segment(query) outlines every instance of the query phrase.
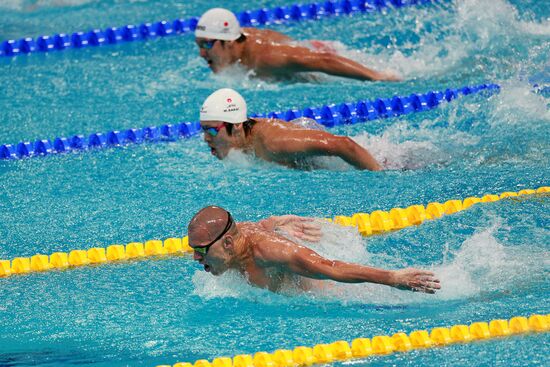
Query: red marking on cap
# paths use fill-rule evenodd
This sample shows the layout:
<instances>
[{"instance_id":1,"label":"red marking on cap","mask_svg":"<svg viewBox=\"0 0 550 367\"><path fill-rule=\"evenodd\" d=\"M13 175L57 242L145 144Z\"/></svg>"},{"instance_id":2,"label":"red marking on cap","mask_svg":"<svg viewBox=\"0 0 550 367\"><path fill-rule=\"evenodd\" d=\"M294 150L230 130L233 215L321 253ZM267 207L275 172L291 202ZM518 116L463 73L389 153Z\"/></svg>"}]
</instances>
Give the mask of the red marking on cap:
<instances>
[{"instance_id":1,"label":"red marking on cap","mask_svg":"<svg viewBox=\"0 0 550 367\"><path fill-rule=\"evenodd\" d=\"M231 103L232 101L231 97L230 99L229 97L227 100L227 103Z\"/></svg>"},{"instance_id":2,"label":"red marking on cap","mask_svg":"<svg viewBox=\"0 0 550 367\"><path fill-rule=\"evenodd\" d=\"M226 27L230 24L227 22L228 21L224 22L224 26Z\"/></svg>"}]
</instances>

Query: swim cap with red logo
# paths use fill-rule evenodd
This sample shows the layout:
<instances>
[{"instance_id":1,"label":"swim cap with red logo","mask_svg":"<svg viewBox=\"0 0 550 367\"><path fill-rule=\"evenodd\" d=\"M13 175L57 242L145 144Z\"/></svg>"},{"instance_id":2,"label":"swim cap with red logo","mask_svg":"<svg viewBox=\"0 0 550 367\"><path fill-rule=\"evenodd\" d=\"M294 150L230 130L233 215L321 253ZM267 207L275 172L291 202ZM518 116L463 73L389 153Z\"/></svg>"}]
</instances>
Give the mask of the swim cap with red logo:
<instances>
[{"instance_id":1,"label":"swim cap with red logo","mask_svg":"<svg viewBox=\"0 0 550 367\"><path fill-rule=\"evenodd\" d=\"M241 29L238 21L235 15L228 10L220 8L213 8L204 13L199 20L195 32L195 36L197 37L210 39L232 41L238 39L241 35Z\"/></svg>"},{"instance_id":2,"label":"swim cap with red logo","mask_svg":"<svg viewBox=\"0 0 550 367\"><path fill-rule=\"evenodd\" d=\"M209 96L204 102L201 108L200 115L200 121L220 121L235 124L245 122L247 119L247 108L245 100L239 93L232 89L228 88L224 88L216 91Z\"/></svg>"}]
</instances>

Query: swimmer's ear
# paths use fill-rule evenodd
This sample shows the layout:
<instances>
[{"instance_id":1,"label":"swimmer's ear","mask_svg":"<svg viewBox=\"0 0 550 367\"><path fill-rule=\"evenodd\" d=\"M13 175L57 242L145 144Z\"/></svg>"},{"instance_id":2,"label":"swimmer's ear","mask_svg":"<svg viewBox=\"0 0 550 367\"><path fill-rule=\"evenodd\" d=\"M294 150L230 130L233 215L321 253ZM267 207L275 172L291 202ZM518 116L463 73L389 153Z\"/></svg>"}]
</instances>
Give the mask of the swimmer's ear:
<instances>
[{"instance_id":1,"label":"swimmer's ear","mask_svg":"<svg viewBox=\"0 0 550 367\"><path fill-rule=\"evenodd\" d=\"M233 253L234 247L234 240L232 236L231 235L227 235L224 239L223 244L224 247L228 252Z\"/></svg>"},{"instance_id":2,"label":"swimmer's ear","mask_svg":"<svg viewBox=\"0 0 550 367\"><path fill-rule=\"evenodd\" d=\"M233 124L233 133L231 134L238 136L244 136L244 125L243 123Z\"/></svg>"}]
</instances>

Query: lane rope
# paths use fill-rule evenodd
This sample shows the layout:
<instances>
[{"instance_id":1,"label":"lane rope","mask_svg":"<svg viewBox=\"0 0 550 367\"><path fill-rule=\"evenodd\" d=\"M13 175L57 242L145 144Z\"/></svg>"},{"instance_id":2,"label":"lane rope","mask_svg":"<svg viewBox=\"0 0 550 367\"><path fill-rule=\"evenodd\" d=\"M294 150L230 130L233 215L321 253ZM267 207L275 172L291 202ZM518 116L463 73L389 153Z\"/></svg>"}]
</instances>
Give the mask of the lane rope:
<instances>
[{"instance_id":1,"label":"lane rope","mask_svg":"<svg viewBox=\"0 0 550 367\"><path fill-rule=\"evenodd\" d=\"M398 352L408 352L414 350L436 347L443 347L458 343L463 344L492 339L501 339L505 337L530 333L547 333L550 329L550 315L534 314L529 317L517 316L508 319L495 319L488 322L480 321L469 324L459 324L448 327L436 327L430 330L416 330L409 333L399 332L391 336L387 335L378 335L371 338L358 338L353 340L350 345L347 341L341 340L329 343L317 344L312 347L298 346L292 350L278 349L274 353L258 352L252 354L242 354L231 357L222 357L214 358L211 362L205 359L198 360L193 363L179 362L172 365L159 365L155 367L302 367L367 358L371 356L392 354Z\"/></svg>"},{"instance_id":2,"label":"lane rope","mask_svg":"<svg viewBox=\"0 0 550 367\"><path fill-rule=\"evenodd\" d=\"M163 241L155 239L144 242L133 242L125 245L119 244L110 245L106 248L96 247L85 250L73 250L69 252L56 252L49 255L39 254L29 257L17 257L10 260L0 260L0 278L17 275L54 270L61 270L89 265L98 265L113 262L144 259L154 257L180 256L193 251L188 242L188 236L181 238L168 238ZM346 216L336 216L332 219L327 220L343 226L356 227L361 235L368 236L393 231L420 224L428 220L432 220L464 210L478 203L494 202L502 199L535 194L546 194L550 192L550 186L542 186L535 190L531 189L525 189L518 192L504 192L499 195L488 194L481 197L469 197L462 200L449 200L443 203L433 202L426 205L412 205L406 208L394 208L388 211L376 210L369 214L365 213L357 213L350 217Z\"/></svg>"},{"instance_id":3,"label":"lane rope","mask_svg":"<svg viewBox=\"0 0 550 367\"><path fill-rule=\"evenodd\" d=\"M136 41L143 41L170 36L194 32L199 19L198 17L191 17L187 19L177 19L173 21L165 21L149 22L138 25L126 25L119 27L108 27L104 29L95 29L85 32L76 32L69 34L60 33L49 36L40 36L35 39L29 37L25 37L18 40L7 40L0 43L0 57L10 57L35 53L46 53L52 51L58 51L111 45ZM445 0L331 0L323 2L316 2L305 4L299 4L270 8L265 8L249 11L243 11L236 14L238 20L243 27L257 27L261 26L320 19L328 17L366 13L381 12L389 8L399 8L409 6L420 6L434 2L440 2Z\"/></svg>"},{"instance_id":4,"label":"lane rope","mask_svg":"<svg viewBox=\"0 0 550 367\"><path fill-rule=\"evenodd\" d=\"M452 101L460 96L478 94L487 98L500 91L500 86L496 84L481 84L453 89L448 87L445 91L430 91L426 93L414 93L408 96L395 96L388 98L378 98L371 100L363 100L305 108L300 110L294 109L272 112L265 114L254 114L250 117L261 117L276 118L288 121L301 117L308 117L327 127L332 127L344 124L352 124L380 119L390 118L434 109L443 103ZM201 129L199 121L195 121L123 130L117 130L100 133L93 133L87 136L80 133L69 138L63 137L57 137L53 139L39 139L35 141L23 141L16 144L6 144L0 145L0 160L13 160L94 149L101 149L148 142L163 142L189 138L199 134Z\"/></svg>"}]
</instances>

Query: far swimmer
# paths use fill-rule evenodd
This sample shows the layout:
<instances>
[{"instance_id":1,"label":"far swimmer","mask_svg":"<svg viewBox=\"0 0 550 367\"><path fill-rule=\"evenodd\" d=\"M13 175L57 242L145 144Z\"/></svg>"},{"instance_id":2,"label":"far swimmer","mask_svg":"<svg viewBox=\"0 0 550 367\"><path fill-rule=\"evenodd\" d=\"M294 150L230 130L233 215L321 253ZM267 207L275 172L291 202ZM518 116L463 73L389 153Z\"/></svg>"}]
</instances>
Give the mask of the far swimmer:
<instances>
[{"instance_id":1,"label":"far swimmer","mask_svg":"<svg viewBox=\"0 0 550 367\"><path fill-rule=\"evenodd\" d=\"M214 206L209 206L202 209L193 217L188 226L189 244L194 250L194 259L204 266L204 270L214 275L220 275L230 269L240 272L250 284L276 292L292 286L304 290L318 289L327 286L322 280L330 280L346 283L376 283L402 289L430 293L435 293L440 287L440 282L432 272L411 268L399 270L385 270L358 264L326 259L307 247L298 244L274 231L276 227L282 223L298 228L297 232L303 234L307 230L299 230L305 225L311 226L311 222L306 219L298 217L273 217L258 223L245 222L236 223L229 212L222 208Z\"/></svg>"},{"instance_id":2,"label":"far swimmer","mask_svg":"<svg viewBox=\"0 0 550 367\"><path fill-rule=\"evenodd\" d=\"M203 104L200 113L200 123L204 133L204 139L210 148L213 155L220 159L225 158L231 149L241 150L262 159L295 168L311 168L307 161L310 157L333 156L339 157L357 169L377 171L382 169L368 151L348 137L334 135L322 130L317 130L275 119L257 118L248 118L246 102L240 94L228 87L217 91L210 95Z\"/></svg>"},{"instance_id":3,"label":"far swimmer","mask_svg":"<svg viewBox=\"0 0 550 367\"><path fill-rule=\"evenodd\" d=\"M298 72L320 72L332 75L362 80L375 81L396 81L400 79L394 75L378 72L368 68L356 62L326 50L326 46L318 41L309 41L313 45L317 45L314 50L297 44L288 36L271 30L250 28L241 28L237 19L233 13L225 9L215 8L209 10L199 19L195 34L201 57L205 59L213 72L217 73L232 64L239 64L250 70L254 70L257 76L262 77L288 78Z\"/></svg>"}]
</instances>

